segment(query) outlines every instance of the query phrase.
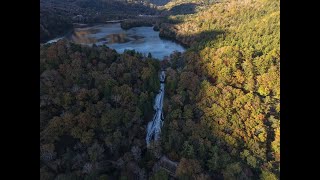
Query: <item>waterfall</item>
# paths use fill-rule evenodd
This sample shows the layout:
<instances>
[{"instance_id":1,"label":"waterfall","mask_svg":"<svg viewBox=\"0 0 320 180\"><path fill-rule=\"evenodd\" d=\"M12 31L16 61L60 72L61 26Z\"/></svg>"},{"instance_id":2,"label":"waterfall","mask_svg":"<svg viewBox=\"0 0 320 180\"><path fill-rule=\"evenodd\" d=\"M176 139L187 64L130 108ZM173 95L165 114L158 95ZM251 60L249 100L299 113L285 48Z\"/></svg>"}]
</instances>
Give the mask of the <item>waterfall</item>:
<instances>
[{"instance_id":1,"label":"waterfall","mask_svg":"<svg viewBox=\"0 0 320 180\"><path fill-rule=\"evenodd\" d=\"M164 91L165 83L164 85L165 77L165 72L163 71L161 71L160 76L160 88L159 92L156 96L155 98L155 102L153 107L155 111L152 121L149 122L147 126L147 130L146 141L148 147L152 139L156 141L159 140L161 131L161 128L163 124L163 114L162 109L163 105Z\"/></svg>"}]
</instances>

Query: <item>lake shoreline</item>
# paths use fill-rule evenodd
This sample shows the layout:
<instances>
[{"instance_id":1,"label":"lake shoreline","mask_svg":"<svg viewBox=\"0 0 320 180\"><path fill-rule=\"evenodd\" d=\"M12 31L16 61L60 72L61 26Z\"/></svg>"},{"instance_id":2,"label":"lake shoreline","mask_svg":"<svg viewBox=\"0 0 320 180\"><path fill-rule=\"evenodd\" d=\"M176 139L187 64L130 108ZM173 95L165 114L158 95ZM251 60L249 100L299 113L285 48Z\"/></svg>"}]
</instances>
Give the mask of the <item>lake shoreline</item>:
<instances>
[{"instance_id":1,"label":"lake shoreline","mask_svg":"<svg viewBox=\"0 0 320 180\"><path fill-rule=\"evenodd\" d=\"M64 39L68 40L74 43L79 44L91 46L96 45L98 46L105 45L112 49L115 49L118 53L122 53L126 50L134 50L143 54L147 54L150 52L153 57L162 61L166 56L170 56L174 51L183 52L186 50L186 47L182 44L171 39L163 38L159 36L159 31L155 31L153 27L144 26L140 27L134 27L127 30L122 28L120 23L91 23L89 24L75 24L75 28L63 36L49 41L48 40L47 44Z\"/></svg>"}]
</instances>

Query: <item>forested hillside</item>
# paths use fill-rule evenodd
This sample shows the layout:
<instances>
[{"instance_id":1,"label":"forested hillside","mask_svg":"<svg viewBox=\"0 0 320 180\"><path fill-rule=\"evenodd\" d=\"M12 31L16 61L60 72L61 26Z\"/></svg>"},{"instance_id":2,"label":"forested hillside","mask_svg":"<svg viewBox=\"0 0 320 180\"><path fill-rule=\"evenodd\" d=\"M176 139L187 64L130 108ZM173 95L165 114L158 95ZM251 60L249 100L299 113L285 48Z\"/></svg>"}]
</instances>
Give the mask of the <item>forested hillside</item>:
<instances>
[{"instance_id":1,"label":"forested hillside","mask_svg":"<svg viewBox=\"0 0 320 180\"><path fill-rule=\"evenodd\" d=\"M177 173L181 177L195 178L203 171L211 173L216 177L228 179L278 179L280 170L280 90L280 28L279 0L259 0L257 1L233 1L218 3L213 5L205 11L183 17L171 16L172 19L179 18L180 23L163 25L161 31L172 33L171 37L191 46L188 52L180 56L174 56L171 60L167 75L167 83L165 105L165 135L162 139L162 146L165 152L170 154L170 158L178 160L182 159L186 162ZM185 170L195 163L198 167L189 172Z\"/></svg>"},{"instance_id":2,"label":"forested hillside","mask_svg":"<svg viewBox=\"0 0 320 180\"><path fill-rule=\"evenodd\" d=\"M120 54L105 46L94 47L81 46L63 40L51 45L40 45L40 175L42 180L61 179L141 179L164 180L168 179L197 180L226 179L224 180L248 179L275 180L280 178L280 0L236 0L206 1L182 0L162 1L132 1L120 0L107 7L91 4L87 6L88 0L68 0L77 7L81 7L81 12L98 13L95 20L99 19L131 17L120 25L127 30L133 27L157 25L153 28L159 30L161 37L175 40L189 48L183 53L176 52L161 62L152 58L151 53L146 57L139 53L131 50ZM153 117L153 103L160 86L158 74L162 67L166 70L164 101L164 124L161 131L160 142L154 142L148 149L145 142L147 122ZM59 28L67 27L75 21L71 17L80 13L67 16L54 12L50 18L43 16L39 27L45 33L62 32L57 27L48 25L60 23ZM164 155L179 165L171 175L159 167L159 155ZM134 17L142 13L157 15L147 21ZM161 5L154 8L150 3ZM120 8L117 3L127 5ZM106 1L93 0L104 4Z\"/></svg>"},{"instance_id":3,"label":"forested hillside","mask_svg":"<svg viewBox=\"0 0 320 180\"><path fill-rule=\"evenodd\" d=\"M151 170L154 159L145 152L145 127L153 113L152 108L153 100L159 86L158 76L159 62L143 56L133 51L128 51L121 55L106 47L84 47L62 41L57 43L40 47L40 153L40 179L99 179L113 178L117 179L134 176L145 177Z\"/></svg>"}]
</instances>

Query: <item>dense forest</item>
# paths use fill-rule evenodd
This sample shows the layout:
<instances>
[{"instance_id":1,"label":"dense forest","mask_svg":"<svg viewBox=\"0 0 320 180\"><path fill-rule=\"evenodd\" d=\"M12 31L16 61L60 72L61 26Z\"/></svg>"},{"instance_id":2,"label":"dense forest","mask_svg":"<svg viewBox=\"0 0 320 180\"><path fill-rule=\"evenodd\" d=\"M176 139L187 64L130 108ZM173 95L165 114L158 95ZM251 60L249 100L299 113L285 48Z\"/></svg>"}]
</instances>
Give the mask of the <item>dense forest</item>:
<instances>
[{"instance_id":1,"label":"dense forest","mask_svg":"<svg viewBox=\"0 0 320 180\"><path fill-rule=\"evenodd\" d=\"M162 61L152 58L151 54L145 56L133 50L128 50L121 54L105 46L86 47L62 40L52 45L40 45L40 179L47 179L164 179L198 180L221 179L231 180L238 179L250 179L273 180L280 179L280 0L243 0L213 1L173 0L169 1L124 1L118 2L150 7L150 3L161 5L151 9L153 14L161 17L149 18L147 22L137 18L124 21L121 25L124 29L140 26L154 26L154 30L159 30L161 37L175 40L189 48L183 53L172 53L169 58ZM164 105L164 121L160 142L154 142L150 148L146 147L145 139L147 122L152 118L154 98L159 88L159 72L161 68L166 70ZM158 168L160 155L164 155L174 162L179 162L174 175ZM52 13L52 24L60 23L59 27L68 27L71 21L58 13ZM45 26L50 29L55 27Z\"/></svg>"},{"instance_id":2,"label":"dense forest","mask_svg":"<svg viewBox=\"0 0 320 180\"><path fill-rule=\"evenodd\" d=\"M164 151L173 159L187 161L186 166L181 169L188 169L188 165L195 163L203 170L218 175L226 179L278 179L280 171L280 76L280 42L279 1L275 0L262 1L235 1L214 4L205 11L193 15L180 18L180 22L176 24L170 24L159 31L170 31L174 38L192 47L185 54L173 56L168 66L165 109L166 115L162 145ZM181 172L181 176L195 177L201 170L195 170L191 172L185 171Z\"/></svg>"},{"instance_id":3,"label":"dense forest","mask_svg":"<svg viewBox=\"0 0 320 180\"><path fill-rule=\"evenodd\" d=\"M141 157L142 150L145 150L145 126L153 112L152 109L153 99L159 86L158 73L160 67L158 62L149 57L145 57L134 51L128 51L123 54L118 54L113 50L106 47L85 47L60 40L57 44L40 47L40 137L40 157L41 161L40 170L41 179L73 179L82 176L86 179L92 179L112 177L123 178L135 175L140 177L145 176L147 171L154 160L151 156L144 152L145 156Z\"/></svg>"}]
</instances>

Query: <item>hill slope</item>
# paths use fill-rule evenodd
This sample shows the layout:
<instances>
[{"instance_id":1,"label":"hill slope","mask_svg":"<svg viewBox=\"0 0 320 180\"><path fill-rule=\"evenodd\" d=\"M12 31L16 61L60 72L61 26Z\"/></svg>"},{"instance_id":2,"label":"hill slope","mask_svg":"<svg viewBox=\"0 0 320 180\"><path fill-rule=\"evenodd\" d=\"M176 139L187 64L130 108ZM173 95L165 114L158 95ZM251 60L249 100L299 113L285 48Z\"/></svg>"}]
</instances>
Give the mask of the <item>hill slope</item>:
<instances>
[{"instance_id":1,"label":"hill slope","mask_svg":"<svg viewBox=\"0 0 320 180\"><path fill-rule=\"evenodd\" d=\"M166 120L164 133L166 137L162 139L162 145L166 153L171 154L170 158L177 159L185 158L187 162L196 161L204 172L210 172L215 176L227 179L243 178L256 179L278 179L280 171L280 102L280 24L279 1L275 0L239 1L232 0L214 4L204 11L192 15L178 16L171 16L172 22L176 21L176 24L162 24L160 30L163 36L168 36L184 43L191 47L184 55L172 57L167 75L168 83L166 91L165 110ZM196 177L201 171L189 173L182 170L188 167L181 167L180 176Z\"/></svg>"}]
</instances>

